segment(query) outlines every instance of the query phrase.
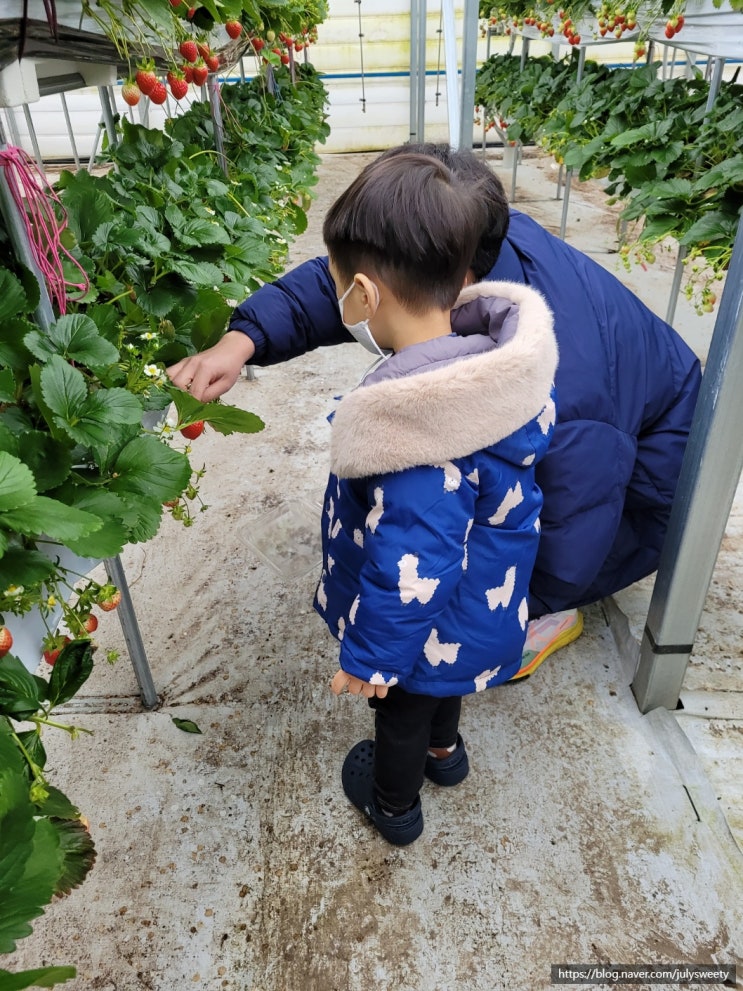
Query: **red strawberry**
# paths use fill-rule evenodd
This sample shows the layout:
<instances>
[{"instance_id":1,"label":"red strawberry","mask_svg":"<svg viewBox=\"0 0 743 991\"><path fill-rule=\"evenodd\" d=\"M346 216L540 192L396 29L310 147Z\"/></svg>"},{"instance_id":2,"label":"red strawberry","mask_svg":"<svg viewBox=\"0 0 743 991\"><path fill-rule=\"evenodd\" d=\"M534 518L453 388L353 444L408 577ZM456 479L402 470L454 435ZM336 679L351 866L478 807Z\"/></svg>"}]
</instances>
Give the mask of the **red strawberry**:
<instances>
[{"instance_id":1,"label":"red strawberry","mask_svg":"<svg viewBox=\"0 0 743 991\"><path fill-rule=\"evenodd\" d=\"M130 106L135 106L139 103L141 96L141 92L136 83L133 80L129 79L122 85L121 93L123 100Z\"/></svg>"},{"instance_id":2,"label":"red strawberry","mask_svg":"<svg viewBox=\"0 0 743 991\"><path fill-rule=\"evenodd\" d=\"M13 637L9 630L4 626L0 628L0 657L5 656L10 650L13 644Z\"/></svg>"},{"instance_id":3,"label":"red strawberry","mask_svg":"<svg viewBox=\"0 0 743 991\"><path fill-rule=\"evenodd\" d=\"M242 26L240 22L235 20L230 20L225 23L225 28L230 38L235 39L239 38L242 33Z\"/></svg>"},{"instance_id":4,"label":"red strawberry","mask_svg":"<svg viewBox=\"0 0 743 991\"><path fill-rule=\"evenodd\" d=\"M181 71L185 80L189 83L193 82L193 66L186 64L181 67Z\"/></svg>"},{"instance_id":5,"label":"red strawberry","mask_svg":"<svg viewBox=\"0 0 743 991\"><path fill-rule=\"evenodd\" d=\"M122 594L117 588L111 594L98 603L101 609L107 612L115 610L121 602Z\"/></svg>"},{"instance_id":6,"label":"red strawberry","mask_svg":"<svg viewBox=\"0 0 743 991\"><path fill-rule=\"evenodd\" d=\"M170 89L171 93L176 100L180 100L187 95L189 85L184 76L177 76L174 74L168 74L173 77L169 79Z\"/></svg>"},{"instance_id":7,"label":"red strawberry","mask_svg":"<svg viewBox=\"0 0 743 991\"><path fill-rule=\"evenodd\" d=\"M205 59L212 54L210 46L204 42L198 42L197 45L198 54Z\"/></svg>"},{"instance_id":8,"label":"red strawberry","mask_svg":"<svg viewBox=\"0 0 743 991\"><path fill-rule=\"evenodd\" d=\"M192 70L194 84L201 87L206 81L208 74L208 69L204 63L202 58L198 61Z\"/></svg>"},{"instance_id":9,"label":"red strawberry","mask_svg":"<svg viewBox=\"0 0 743 991\"><path fill-rule=\"evenodd\" d=\"M218 55L212 53L209 56L205 57L205 63L209 72L218 72L220 67L220 63Z\"/></svg>"},{"instance_id":10,"label":"red strawberry","mask_svg":"<svg viewBox=\"0 0 743 991\"><path fill-rule=\"evenodd\" d=\"M195 63L199 55L196 43L192 40L186 40L181 43L179 47L179 52L187 62Z\"/></svg>"},{"instance_id":11,"label":"red strawberry","mask_svg":"<svg viewBox=\"0 0 743 991\"><path fill-rule=\"evenodd\" d=\"M43 655L44 660L51 666L55 664L59 657L64 647L71 642L71 638L67 636L63 637L55 636L51 641L49 646L44 650Z\"/></svg>"},{"instance_id":12,"label":"red strawberry","mask_svg":"<svg viewBox=\"0 0 743 991\"><path fill-rule=\"evenodd\" d=\"M285 65L289 65L291 60L289 55L284 53L280 55L281 62Z\"/></svg>"},{"instance_id":13,"label":"red strawberry","mask_svg":"<svg viewBox=\"0 0 743 991\"><path fill-rule=\"evenodd\" d=\"M204 432L204 421L196 421L196 422L189 424L180 431L183 436L190 440L196 439L198 437Z\"/></svg>"},{"instance_id":14,"label":"red strawberry","mask_svg":"<svg viewBox=\"0 0 743 991\"><path fill-rule=\"evenodd\" d=\"M180 6L182 2L182 0L169 0L170 4L173 8L176 8Z\"/></svg>"},{"instance_id":15,"label":"red strawberry","mask_svg":"<svg viewBox=\"0 0 743 991\"><path fill-rule=\"evenodd\" d=\"M252 46L256 52L260 52L263 48L265 44L264 40L260 38L254 38L250 40Z\"/></svg>"},{"instance_id":16,"label":"red strawberry","mask_svg":"<svg viewBox=\"0 0 743 991\"><path fill-rule=\"evenodd\" d=\"M195 15L196 11L196 7L190 7L189 9L188 7L187 15L186 15L189 20L192 20Z\"/></svg>"},{"instance_id":17,"label":"red strawberry","mask_svg":"<svg viewBox=\"0 0 743 991\"><path fill-rule=\"evenodd\" d=\"M146 64L143 64L136 73L135 79L141 93L148 95L158 82L158 80L153 70L153 68Z\"/></svg>"},{"instance_id":18,"label":"red strawberry","mask_svg":"<svg viewBox=\"0 0 743 991\"><path fill-rule=\"evenodd\" d=\"M148 95L152 102L159 105L165 103L167 96L167 90L165 86L162 82L158 81Z\"/></svg>"}]
</instances>

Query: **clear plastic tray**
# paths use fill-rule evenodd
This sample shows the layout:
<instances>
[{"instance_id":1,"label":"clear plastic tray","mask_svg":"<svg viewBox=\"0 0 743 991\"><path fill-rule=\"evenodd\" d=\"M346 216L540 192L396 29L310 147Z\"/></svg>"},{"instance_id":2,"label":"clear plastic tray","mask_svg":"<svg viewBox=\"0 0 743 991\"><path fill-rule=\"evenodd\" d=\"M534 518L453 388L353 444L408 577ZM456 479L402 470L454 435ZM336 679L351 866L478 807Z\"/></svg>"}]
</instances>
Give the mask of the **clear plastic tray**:
<instances>
[{"instance_id":1,"label":"clear plastic tray","mask_svg":"<svg viewBox=\"0 0 743 991\"><path fill-rule=\"evenodd\" d=\"M292 500L280 504L260 516L249 521L244 532L245 543L265 562L286 580L301 579L313 571L319 574L322 558L321 533L321 507L297 500Z\"/></svg>"}]
</instances>

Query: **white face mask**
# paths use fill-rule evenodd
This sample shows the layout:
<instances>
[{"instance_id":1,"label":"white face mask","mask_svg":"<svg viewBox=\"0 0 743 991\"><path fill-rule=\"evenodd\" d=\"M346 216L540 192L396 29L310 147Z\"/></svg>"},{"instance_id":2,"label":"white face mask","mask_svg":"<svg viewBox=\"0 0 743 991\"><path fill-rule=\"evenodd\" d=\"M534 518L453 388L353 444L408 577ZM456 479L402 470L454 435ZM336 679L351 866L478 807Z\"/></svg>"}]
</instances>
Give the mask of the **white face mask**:
<instances>
[{"instance_id":1,"label":"white face mask","mask_svg":"<svg viewBox=\"0 0 743 991\"><path fill-rule=\"evenodd\" d=\"M354 287L355 283L352 283L349 287L338 300L340 315L345 327L358 343L359 343L367 350L376 355L383 357L387 357L393 353L391 349L381 349L373 337L367 318L354 324L348 324L343 320L344 312L344 302ZM374 286L377 306L379 301L379 296L376 286Z\"/></svg>"}]
</instances>

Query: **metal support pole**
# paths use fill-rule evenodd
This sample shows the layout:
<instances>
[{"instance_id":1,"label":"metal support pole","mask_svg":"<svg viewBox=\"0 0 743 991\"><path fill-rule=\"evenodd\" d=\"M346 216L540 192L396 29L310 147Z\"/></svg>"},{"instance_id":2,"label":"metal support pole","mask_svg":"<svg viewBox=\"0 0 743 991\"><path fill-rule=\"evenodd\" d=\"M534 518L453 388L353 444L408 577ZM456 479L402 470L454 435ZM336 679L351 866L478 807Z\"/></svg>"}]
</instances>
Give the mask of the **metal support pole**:
<instances>
[{"instance_id":1,"label":"metal support pole","mask_svg":"<svg viewBox=\"0 0 743 991\"><path fill-rule=\"evenodd\" d=\"M411 0L410 7L410 64L409 87L409 142L414 143L422 139L418 136L418 96L420 55L419 50L419 35L417 30L419 13L419 0Z\"/></svg>"},{"instance_id":2,"label":"metal support pole","mask_svg":"<svg viewBox=\"0 0 743 991\"><path fill-rule=\"evenodd\" d=\"M10 137L10 143L17 147L21 147L21 138L17 122L15 116L15 108L5 108L5 117Z\"/></svg>"},{"instance_id":3,"label":"metal support pole","mask_svg":"<svg viewBox=\"0 0 743 991\"><path fill-rule=\"evenodd\" d=\"M426 68L427 64L426 47L427 12L427 0L418 0L418 20L417 24L418 42L418 51L419 55L418 64L417 109L416 131L418 136L417 140L422 143L425 139L425 113L426 91Z\"/></svg>"},{"instance_id":4,"label":"metal support pole","mask_svg":"<svg viewBox=\"0 0 743 991\"><path fill-rule=\"evenodd\" d=\"M465 0L464 11L462 73L460 112L460 126L459 147L471 150L473 146L474 134L474 100L477 64L478 21L479 15L479 4L474 0Z\"/></svg>"},{"instance_id":5,"label":"metal support pole","mask_svg":"<svg viewBox=\"0 0 743 991\"><path fill-rule=\"evenodd\" d=\"M683 275L684 261L687 254L687 248L683 245L679 245L672 283L667 310L665 318L666 322L672 325L674 319L676 306Z\"/></svg>"},{"instance_id":6,"label":"metal support pole","mask_svg":"<svg viewBox=\"0 0 743 991\"><path fill-rule=\"evenodd\" d=\"M72 151L76 169L80 170L80 161L75 140L66 99L64 92L60 92L59 95L61 102L70 144Z\"/></svg>"},{"instance_id":7,"label":"metal support pole","mask_svg":"<svg viewBox=\"0 0 743 991\"><path fill-rule=\"evenodd\" d=\"M140 690L140 694L143 706L149 709L156 707L159 701L136 618L125 573L119 556L105 559L105 568L110 581L120 590L122 599L118 612L122 629L131 661Z\"/></svg>"},{"instance_id":8,"label":"metal support pole","mask_svg":"<svg viewBox=\"0 0 743 991\"><path fill-rule=\"evenodd\" d=\"M210 109L214 130L215 145L220 166L224 174L228 176L228 165L224 149L224 129L221 111L219 80L215 74L209 74L206 85L208 90Z\"/></svg>"},{"instance_id":9,"label":"metal support pole","mask_svg":"<svg viewBox=\"0 0 743 991\"><path fill-rule=\"evenodd\" d=\"M449 142L453 149L460 148L460 141L461 129L457 50L456 45L456 27L453 0L442 0L442 13L444 40L445 58L446 92L448 119ZM483 107L483 155L485 151L485 124Z\"/></svg>"},{"instance_id":10,"label":"metal support pole","mask_svg":"<svg viewBox=\"0 0 743 991\"><path fill-rule=\"evenodd\" d=\"M117 141L113 109L111 104L109 92L107 86L99 86L98 91L102 109L103 119L111 148L116 147Z\"/></svg>"},{"instance_id":11,"label":"metal support pole","mask_svg":"<svg viewBox=\"0 0 743 991\"><path fill-rule=\"evenodd\" d=\"M72 123L70 119L70 112L67 107L67 100L64 93L60 93L59 97L62 102L62 113L64 114L65 124L67 128L67 136L70 140L70 148L72 148L72 157L74 160L76 169L80 169L80 157L77 152L77 145L75 142L75 134L72 128Z\"/></svg>"},{"instance_id":12,"label":"metal support pole","mask_svg":"<svg viewBox=\"0 0 743 991\"><path fill-rule=\"evenodd\" d=\"M95 132L93 144L87 166L87 170L90 174L95 164L95 160L101 135L101 129L104 124L103 118L101 118Z\"/></svg>"},{"instance_id":13,"label":"metal support pole","mask_svg":"<svg viewBox=\"0 0 743 991\"><path fill-rule=\"evenodd\" d=\"M570 191L572 179L573 169L569 167L566 172L562 214L560 232L560 238L564 241L566 230ZM576 78L576 85L579 85L582 79L586 56L586 46L580 45L578 66Z\"/></svg>"},{"instance_id":14,"label":"metal support pole","mask_svg":"<svg viewBox=\"0 0 743 991\"><path fill-rule=\"evenodd\" d=\"M658 707L676 708L718 552L743 467L743 441L739 430L743 409L743 223L739 225L679 480L653 591L632 690L642 713Z\"/></svg>"},{"instance_id":15,"label":"metal support pole","mask_svg":"<svg viewBox=\"0 0 743 991\"><path fill-rule=\"evenodd\" d=\"M22 106L29 133L29 135L32 145L35 159L40 170L44 173L44 165L35 129L28 104L24 103Z\"/></svg>"}]
</instances>

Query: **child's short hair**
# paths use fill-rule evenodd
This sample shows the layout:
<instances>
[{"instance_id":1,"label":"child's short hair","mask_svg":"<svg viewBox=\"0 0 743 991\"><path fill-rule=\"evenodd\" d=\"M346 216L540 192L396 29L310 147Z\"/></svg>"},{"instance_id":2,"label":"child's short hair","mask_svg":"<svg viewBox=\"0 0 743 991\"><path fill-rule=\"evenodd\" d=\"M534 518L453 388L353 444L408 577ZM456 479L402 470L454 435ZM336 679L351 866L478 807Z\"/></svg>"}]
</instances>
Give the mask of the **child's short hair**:
<instances>
[{"instance_id":1,"label":"child's short hair","mask_svg":"<svg viewBox=\"0 0 743 991\"><path fill-rule=\"evenodd\" d=\"M452 307L462 287L485 222L477 183L462 181L441 162L431 156L411 152L376 160L368 165L332 205L324 221L323 236L333 263L344 282L349 284L357 272L377 276L410 312L419 313L432 308L447 309Z\"/></svg>"},{"instance_id":2,"label":"child's short hair","mask_svg":"<svg viewBox=\"0 0 743 991\"><path fill-rule=\"evenodd\" d=\"M502 244L507 234L510 217L509 204L503 185L488 164L470 150L465 148L453 149L450 145L443 143L424 142L397 146L384 152L382 157L390 157L415 151L433 157L442 162L460 179L468 183L477 183L480 190L480 202L485 215L483 230L470 266L478 281L486 277L497 262Z\"/></svg>"}]
</instances>

